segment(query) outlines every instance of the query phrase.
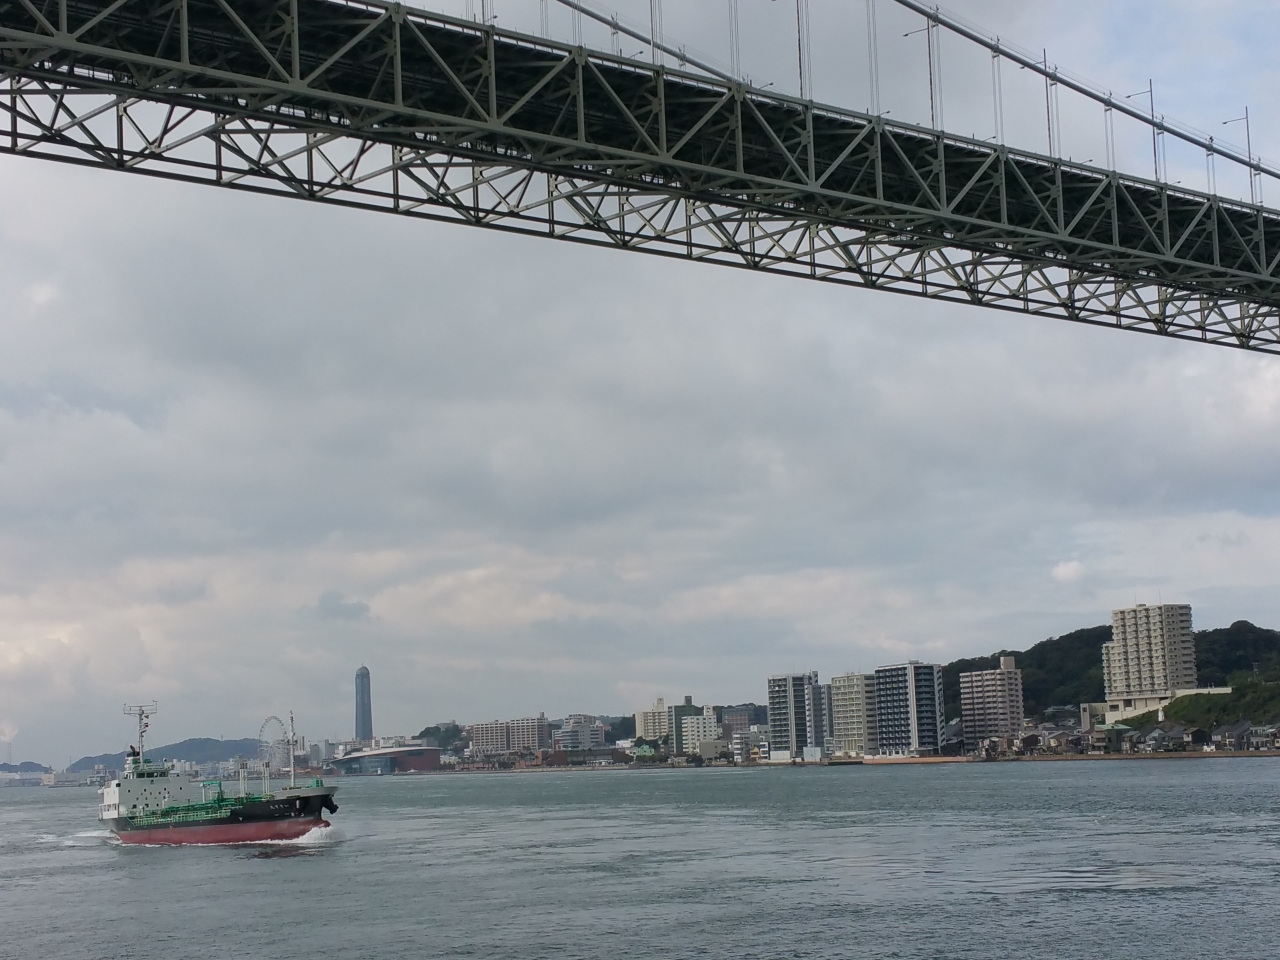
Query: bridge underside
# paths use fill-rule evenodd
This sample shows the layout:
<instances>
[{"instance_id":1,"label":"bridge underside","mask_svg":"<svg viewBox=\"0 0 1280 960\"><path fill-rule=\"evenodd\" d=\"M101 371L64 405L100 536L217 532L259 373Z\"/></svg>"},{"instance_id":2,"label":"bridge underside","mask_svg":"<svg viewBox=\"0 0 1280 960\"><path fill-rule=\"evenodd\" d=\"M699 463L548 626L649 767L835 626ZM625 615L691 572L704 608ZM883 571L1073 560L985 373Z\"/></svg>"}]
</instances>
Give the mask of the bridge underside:
<instances>
[{"instance_id":1,"label":"bridge underside","mask_svg":"<svg viewBox=\"0 0 1280 960\"><path fill-rule=\"evenodd\" d=\"M734 84L375 2L287 0L0 0L0 151L870 287L1270 352L1280 352L1280 213L1049 158L755 91Z\"/></svg>"}]
</instances>

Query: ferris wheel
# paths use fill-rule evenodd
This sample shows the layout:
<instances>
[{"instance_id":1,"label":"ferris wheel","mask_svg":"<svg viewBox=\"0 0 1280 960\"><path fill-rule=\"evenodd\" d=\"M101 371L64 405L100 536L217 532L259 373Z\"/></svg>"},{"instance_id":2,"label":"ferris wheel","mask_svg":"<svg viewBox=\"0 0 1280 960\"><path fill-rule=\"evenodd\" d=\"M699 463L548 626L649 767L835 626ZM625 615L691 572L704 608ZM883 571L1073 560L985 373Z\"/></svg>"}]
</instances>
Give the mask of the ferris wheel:
<instances>
[{"instance_id":1,"label":"ferris wheel","mask_svg":"<svg viewBox=\"0 0 1280 960\"><path fill-rule=\"evenodd\" d=\"M273 715L266 718L261 726L259 733L259 759L268 770L283 771L289 767L292 749L284 723L277 717Z\"/></svg>"}]
</instances>

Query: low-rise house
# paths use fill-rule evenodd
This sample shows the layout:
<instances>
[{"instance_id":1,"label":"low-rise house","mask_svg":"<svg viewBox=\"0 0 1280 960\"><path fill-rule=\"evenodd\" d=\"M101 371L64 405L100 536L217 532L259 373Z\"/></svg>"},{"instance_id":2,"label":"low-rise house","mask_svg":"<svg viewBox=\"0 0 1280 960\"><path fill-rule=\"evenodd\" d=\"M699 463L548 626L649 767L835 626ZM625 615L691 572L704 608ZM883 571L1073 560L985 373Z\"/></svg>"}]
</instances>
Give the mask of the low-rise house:
<instances>
[{"instance_id":1,"label":"low-rise house","mask_svg":"<svg viewBox=\"0 0 1280 960\"><path fill-rule=\"evenodd\" d=\"M1151 730L1141 736L1138 748L1141 752L1167 752L1200 751L1210 742L1210 735L1205 731L1196 727L1189 727L1168 720L1159 723Z\"/></svg>"},{"instance_id":2,"label":"low-rise house","mask_svg":"<svg viewBox=\"0 0 1280 960\"><path fill-rule=\"evenodd\" d=\"M1209 732L1197 727L1189 727L1184 732L1184 748L1189 751L1200 752L1208 749L1211 744L1211 736Z\"/></svg>"},{"instance_id":3,"label":"low-rise house","mask_svg":"<svg viewBox=\"0 0 1280 960\"><path fill-rule=\"evenodd\" d=\"M1047 735L1044 742L1048 752L1058 754L1081 753L1084 748L1084 739L1080 732L1075 730L1065 730Z\"/></svg>"},{"instance_id":4,"label":"low-rise house","mask_svg":"<svg viewBox=\"0 0 1280 960\"><path fill-rule=\"evenodd\" d=\"M1239 751L1248 749L1250 732L1252 725L1251 720L1242 720L1235 723L1221 726L1213 730L1211 738L1214 749L1220 751Z\"/></svg>"},{"instance_id":5,"label":"low-rise house","mask_svg":"<svg viewBox=\"0 0 1280 960\"><path fill-rule=\"evenodd\" d=\"M735 762L741 764L765 761L769 760L769 742L767 732L753 728L745 731L736 731L732 734L731 747Z\"/></svg>"},{"instance_id":6,"label":"low-rise house","mask_svg":"<svg viewBox=\"0 0 1280 960\"><path fill-rule=\"evenodd\" d=\"M1273 724L1257 725L1250 728L1249 735L1249 750L1272 750L1277 748L1277 741L1280 737L1280 725Z\"/></svg>"},{"instance_id":7,"label":"low-rise house","mask_svg":"<svg viewBox=\"0 0 1280 960\"><path fill-rule=\"evenodd\" d=\"M712 761L722 759L730 759L732 755L730 742L723 739L703 739L698 742L697 751L705 761Z\"/></svg>"},{"instance_id":8,"label":"low-rise house","mask_svg":"<svg viewBox=\"0 0 1280 960\"><path fill-rule=\"evenodd\" d=\"M1122 724L1112 724L1103 723L1094 725L1090 734L1090 751L1094 753L1112 753L1133 752L1137 732Z\"/></svg>"}]
</instances>

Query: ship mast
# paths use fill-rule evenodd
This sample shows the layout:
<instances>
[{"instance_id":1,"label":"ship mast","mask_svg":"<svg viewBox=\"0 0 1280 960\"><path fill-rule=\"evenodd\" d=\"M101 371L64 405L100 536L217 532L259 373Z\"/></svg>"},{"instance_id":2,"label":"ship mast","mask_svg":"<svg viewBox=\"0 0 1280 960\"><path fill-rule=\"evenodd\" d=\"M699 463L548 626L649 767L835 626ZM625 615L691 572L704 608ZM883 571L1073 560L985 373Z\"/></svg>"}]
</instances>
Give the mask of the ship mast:
<instances>
[{"instance_id":1,"label":"ship mast","mask_svg":"<svg viewBox=\"0 0 1280 960\"><path fill-rule=\"evenodd\" d=\"M289 759L290 787L296 787L295 757L296 749L296 735L294 725L294 716L292 711L290 711L289 738Z\"/></svg>"},{"instance_id":2,"label":"ship mast","mask_svg":"<svg viewBox=\"0 0 1280 960\"><path fill-rule=\"evenodd\" d=\"M144 752L144 741L145 733L149 726L149 720L151 716L158 712L158 705L155 700L148 704L134 705L124 705L123 714L137 717L138 727L138 763L141 767Z\"/></svg>"}]
</instances>

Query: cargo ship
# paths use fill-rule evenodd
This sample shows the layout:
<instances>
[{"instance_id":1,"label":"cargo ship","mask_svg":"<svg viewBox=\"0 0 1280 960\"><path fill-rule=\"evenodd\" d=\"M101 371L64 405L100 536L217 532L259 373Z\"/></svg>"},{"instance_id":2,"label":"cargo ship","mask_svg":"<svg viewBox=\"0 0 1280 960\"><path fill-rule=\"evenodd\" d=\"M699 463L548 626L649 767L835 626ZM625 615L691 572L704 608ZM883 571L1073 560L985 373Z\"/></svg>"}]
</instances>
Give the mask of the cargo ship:
<instances>
[{"instance_id":1,"label":"cargo ship","mask_svg":"<svg viewBox=\"0 0 1280 960\"><path fill-rule=\"evenodd\" d=\"M125 844L223 844L299 839L316 827L330 826L323 814L338 811L333 798L337 788L316 779L298 786L291 763L289 784L272 793L268 769L264 771L262 792L249 792L247 764L240 764L239 793L228 795L221 780L196 781L174 773L170 765L145 758L143 750L144 738L150 716L156 711L154 706L125 708L139 719L138 746L129 748L122 776L102 786L98 819Z\"/></svg>"}]
</instances>

